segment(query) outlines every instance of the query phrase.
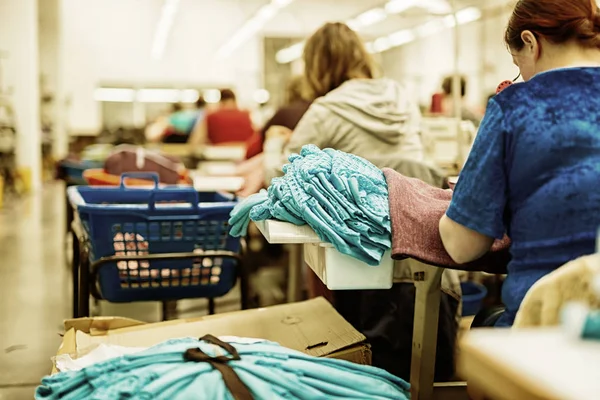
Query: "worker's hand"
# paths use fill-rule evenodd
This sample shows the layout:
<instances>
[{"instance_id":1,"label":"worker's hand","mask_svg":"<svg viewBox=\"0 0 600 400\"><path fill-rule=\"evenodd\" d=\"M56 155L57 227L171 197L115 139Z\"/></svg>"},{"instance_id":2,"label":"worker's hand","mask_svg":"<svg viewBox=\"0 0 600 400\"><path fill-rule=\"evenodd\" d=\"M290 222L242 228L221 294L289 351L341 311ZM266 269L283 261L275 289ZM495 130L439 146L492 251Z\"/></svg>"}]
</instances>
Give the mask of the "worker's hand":
<instances>
[{"instance_id":1,"label":"worker's hand","mask_svg":"<svg viewBox=\"0 0 600 400\"><path fill-rule=\"evenodd\" d=\"M236 194L240 197L247 197L251 195L259 192L264 186L265 175L263 169L258 169L245 176L245 181L244 185Z\"/></svg>"},{"instance_id":2,"label":"worker's hand","mask_svg":"<svg viewBox=\"0 0 600 400\"><path fill-rule=\"evenodd\" d=\"M240 163L236 167L236 173L235 171L236 176L241 176L245 177L248 175L252 174L256 171L263 169L263 162L264 158L263 153L261 153L253 157Z\"/></svg>"},{"instance_id":3,"label":"worker's hand","mask_svg":"<svg viewBox=\"0 0 600 400\"><path fill-rule=\"evenodd\" d=\"M277 125L274 125L269 128L266 133L266 140L272 139L275 138L282 138L286 144L288 142L293 132L292 130L286 127Z\"/></svg>"}]
</instances>

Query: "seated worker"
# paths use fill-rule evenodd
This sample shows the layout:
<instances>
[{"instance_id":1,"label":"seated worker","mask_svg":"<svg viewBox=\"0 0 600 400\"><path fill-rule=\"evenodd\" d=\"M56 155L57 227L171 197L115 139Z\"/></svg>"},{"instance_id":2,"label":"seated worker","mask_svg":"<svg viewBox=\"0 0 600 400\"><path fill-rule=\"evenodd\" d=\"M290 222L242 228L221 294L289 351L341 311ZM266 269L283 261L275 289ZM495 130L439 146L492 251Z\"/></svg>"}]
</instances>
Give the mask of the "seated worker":
<instances>
[{"instance_id":1,"label":"seated worker","mask_svg":"<svg viewBox=\"0 0 600 400\"><path fill-rule=\"evenodd\" d=\"M513 240L510 250L512 256L502 294L506 310L495 326L511 326L527 291L537 280L571 260L595 252L596 237L600 222L600 75L600 13L594 0L520 0L516 5L505 34L505 40L525 82L512 85L491 99L470 155L457 183L451 204L440 222L440 234L446 250L456 263L465 263L477 259L490 249L493 240L506 234Z\"/></svg>"},{"instance_id":2,"label":"seated worker","mask_svg":"<svg viewBox=\"0 0 600 400\"><path fill-rule=\"evenodd\" d=\"M374 63L358 35L343 23L328 23L322 27L307 40L304 50L305 77L308 97L315 99L294 130L285 149L285 154L298 153L305 144L314 144L322 148L331 148L365 157L393 154L422 161L423 149L419 134L421 116L417 103L401 84L389 79L377 78ZM245 167L260 165L260 159L251 159L240 167L240 171L252 170L247 176L247 183L239 195L247 195L258 192L264 184L264 176L259 176L260 169Z\"/></svg>"},{"instance_id":3,"label":"seated worker","mask_svg":"<svg viewBox=\"0 0 600 400\"><path fill-rule=\"evenodd\" d=\"M211 144L238 143L242 143L250 139L254 132L249 112L238 108L236 97L233 91L229 89L222 89L219 107L217 110L206 115L203 123L196 125L190 139L190 144L195 147L207 143Z\"/></svg>"},{"instance_id":4,"label":"seated worker","mask_svg":"<svg viewBox=\"0 0 600 400\"><path fill-rule=\"evenodd\" d=\"M444 78L442 85L441 102L441 113L449 117L454 117L453 80L453 76L448 76ZM467 83L465 76L460 76L460 83L461 107L461 115L463 120L472 122L477 128L481 122L481 115L474 111L463 102L466 95ZM432 102L432 113L434 108L434 104L436 100L434 95Z\"/></svg>"},{"instance_id":5,"label":"seated worker","mask_svg":"<svg viewBox=\"0 0 600 400\"><path fill-rule=\"evenodd\" d=\"M294 130L299 121L309 108L311 101L307 100L308 97L305 92L305 86L304 77L300 75L292 78L287 87L287 95L286 104L279 108L272 117L263 127L257 136L252 139L248 144L248 158L254 157L262 152L262 148L268 131L273 127L280 127L288 129L290 132Z\"/></svg>"},{"instance_id":6,"label":"seated worker","mask_svg":"<svg viewBox=\"0 0 600 400\"><path fill-rule=\"evenodd\" d=\"M169 128L165 134L162 142L169 143L185 143L189 140L189 136L192 132L195 126L203 121L204 119L206 103L203 97L201 95L195 103L195 109L184 109L178 104L174 105L179 106L178 109L169 116Z\"/></svg>"}]
</instances>

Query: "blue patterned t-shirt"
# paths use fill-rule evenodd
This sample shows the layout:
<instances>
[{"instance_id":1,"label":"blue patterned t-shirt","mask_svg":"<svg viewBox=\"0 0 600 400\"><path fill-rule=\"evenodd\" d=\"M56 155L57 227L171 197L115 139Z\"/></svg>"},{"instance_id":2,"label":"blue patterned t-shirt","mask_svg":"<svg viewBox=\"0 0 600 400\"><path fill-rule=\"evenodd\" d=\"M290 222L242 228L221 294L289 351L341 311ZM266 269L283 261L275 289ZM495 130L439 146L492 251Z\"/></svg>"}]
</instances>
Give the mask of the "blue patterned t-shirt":
<instances>
[{"instance_id":1,"label":"blue patterned t-shirt","mask_svg":"<svg viewBox=\"0 0 600 400\"><path fill-rule=\"evenodd\" d=\"M595 236L600 223L600 67L558 69L539 74L527 82L512 85L490 101L472 150L458 182L447 216L456 222L482 234L500 239L506 232L512 241L511 252L512 257L502 295L507 311L497 325L510 326L528 289L540 278L569 261L595 251Z\"/></svg>"}]
</instances>

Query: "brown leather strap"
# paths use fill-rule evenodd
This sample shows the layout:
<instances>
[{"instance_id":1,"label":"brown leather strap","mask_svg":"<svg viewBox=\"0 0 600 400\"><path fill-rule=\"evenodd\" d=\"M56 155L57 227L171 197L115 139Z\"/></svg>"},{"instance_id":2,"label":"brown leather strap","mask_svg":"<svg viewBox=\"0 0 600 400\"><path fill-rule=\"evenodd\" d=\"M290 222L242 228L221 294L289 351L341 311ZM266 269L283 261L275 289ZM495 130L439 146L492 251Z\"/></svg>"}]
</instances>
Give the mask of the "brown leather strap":
<instances>
[{"instance_id":1,"label":"brown leather strap","mask_svg":"<svg viewBox=\"0 0 600 400\"><path fill-rule=\"evenodd\" d=\"M231 356L221 356L213 357L206 354L199 348L192 348L187 350L184 354L184 359L188 361L201 362L208 362L214 368L220 372L227 387L235 400L254 400L251 392L228 363L228 361L236 360L242 360L238 352L231 344L224 342L211 335L207 335L199 339L218 346L226 350Z\"/></svg>"}]
</instances>

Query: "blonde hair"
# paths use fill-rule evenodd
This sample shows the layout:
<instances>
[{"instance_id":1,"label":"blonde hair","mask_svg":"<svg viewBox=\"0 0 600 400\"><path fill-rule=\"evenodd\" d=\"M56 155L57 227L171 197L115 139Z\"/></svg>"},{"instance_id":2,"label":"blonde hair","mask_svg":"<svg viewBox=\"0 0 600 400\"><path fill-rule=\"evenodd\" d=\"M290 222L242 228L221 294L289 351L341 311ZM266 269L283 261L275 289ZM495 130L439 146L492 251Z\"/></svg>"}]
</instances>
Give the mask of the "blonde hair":
<instances>
[{"instance_id":1,"label":"blonde hair","mask_svg":"<svg viewBox=\"0 0 600 400\"><path fill-rule=\"evenodd\" d=\"M305 77L302 75L296 75L291 78L287 86L286 96L286 100L288 104L290 104L299 101L310 101L310 97L307 93L307 87Z\"/></svg>"},{"instance_id":2,"label":"blonde hair","mask_svg":"<svg viewBox=\"0 0 600 400\"><path fill-rule=\"evenodd\" d=\"M306 43L304 49L305 77L308 88L313 98L321 97L338 87L348 80L359 78L374 78L374 64L362 41L356 33L343 23L327 23L313 34Z\"/></svg>"}]
</instances>

